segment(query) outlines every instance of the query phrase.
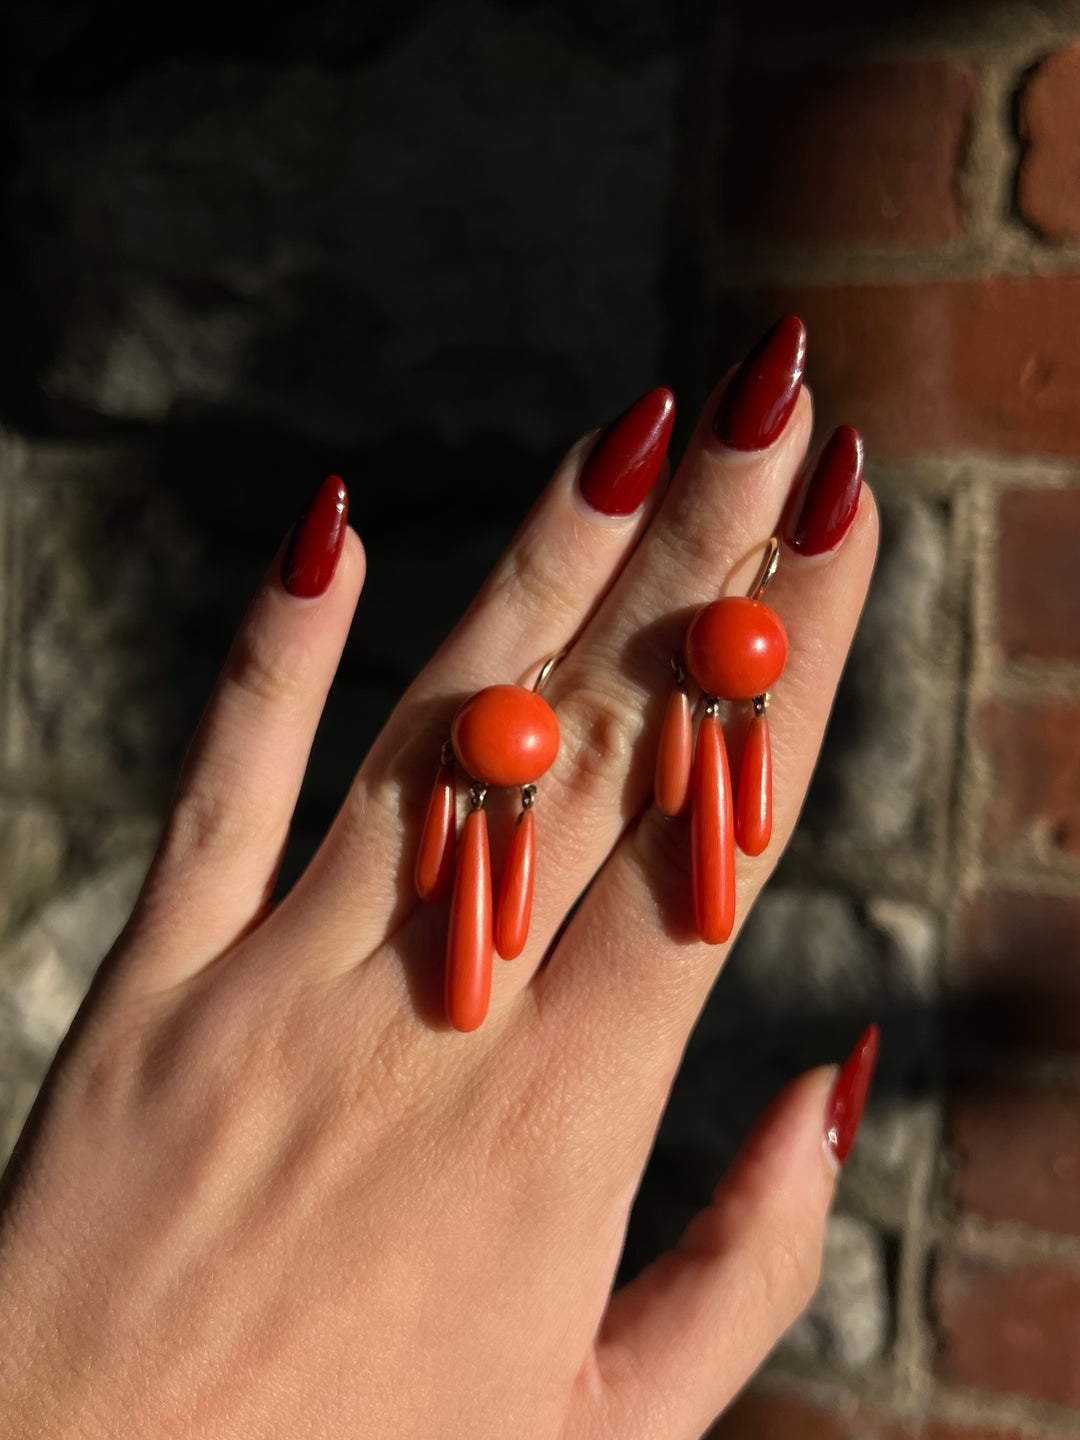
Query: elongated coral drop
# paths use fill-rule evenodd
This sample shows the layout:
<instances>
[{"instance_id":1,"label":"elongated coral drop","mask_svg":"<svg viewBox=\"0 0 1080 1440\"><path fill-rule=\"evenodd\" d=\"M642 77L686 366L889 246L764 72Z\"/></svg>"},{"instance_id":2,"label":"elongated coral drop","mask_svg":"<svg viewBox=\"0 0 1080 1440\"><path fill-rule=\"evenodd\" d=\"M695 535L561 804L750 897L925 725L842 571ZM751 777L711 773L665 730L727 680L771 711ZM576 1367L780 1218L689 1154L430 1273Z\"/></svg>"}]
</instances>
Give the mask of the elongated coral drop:
<instances>
[{"instance_id":1,"label":"elongated coral drop","mask_svg":"<svg viewBox=\"0 0 1080 1440\"><path fill-rule=\"evenodd\" d=\"M455 805L454 768L452 762L441 766L433 788L417 854L414 876L417 893L424 902L432 903L445 899L450 894L454 873Z\"/></svg>"},{"instance_id":2,"label":"elongated coral drop","mask_svg":"<svg viewBox=\"0 0 1080 1440\"><path fill-rule=\"evenodd\" d=\"M486 1017L490 995L492 964L492 904L490 858L486 815L482 809L474 809L466 818L457 860L449 922L445 994L448 1019L455 1029L468 1032L478 1028Z\"/></svg>"},{"instance_id":3,"label":"elongated coral drop","mask_svg":"<svg viewBox=\"0 0 1080 1440\"><path fill-rule=\"evenodd\" d=\"M762 714L752 716L747 732L737 791L735 818L735 838L740 849L747 855L756 856L764 852L771 838L772 814L771 750L767 717Z\"/></svg>"},{"instance_id":4,"label":"elongated coral drop","mask_svg":"<svg viewBox=\"0 0 1080 1440\"><path fill-rule=\"evenodd\" d=\"M522 810L514 830L497 906L495 922L495 948L504 960L512 960L518 957L524 948L527 939L533 898L535 857L535 823L532 808Z\"/></svg>"},{"instance_id":5,"label":"elongated coral drop","mask_svg":"<svg viewBox=\"0 0 1080 1440\"><path fill-rule=\"evenodd\" d=\"M692 762L692 716L689 698L683 686L675 686L669 699L661 732L657 756L654 788L657 807L666 816L673 817L682 813L689 799Z\"/></svg>"},{"instance_id":6,"label":"elongated coral drop","mask_svg":"<svg viewBox=\"0 0 1080 1440\"><path fill-rule=\"evenodd\" d=\"M694 757L691 805L691 840L692 882L695 921L701 938L712 945L727 941L733 928L735 909L735 858L733 808L728 758L720 721L715 715L706 714L700 723Z\"/></svg>"}]
</instances>

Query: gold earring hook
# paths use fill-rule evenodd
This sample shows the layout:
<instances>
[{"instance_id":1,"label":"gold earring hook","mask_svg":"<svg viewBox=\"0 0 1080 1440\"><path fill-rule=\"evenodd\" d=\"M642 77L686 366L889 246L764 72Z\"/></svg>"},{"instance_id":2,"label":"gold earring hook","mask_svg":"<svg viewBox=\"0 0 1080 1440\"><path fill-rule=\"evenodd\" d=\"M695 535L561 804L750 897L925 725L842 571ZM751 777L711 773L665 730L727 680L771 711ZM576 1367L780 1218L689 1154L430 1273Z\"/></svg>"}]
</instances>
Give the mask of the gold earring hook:
<instances>
[{"instance_id":1,"label":"gold earring hook","mask_svg":"<svg viewBox=\"0 0 1080 1440\"><path fill-rule=\"evenodd\" d=\"M768 552L764 561L756 582L750 593L750 598L759 599L776 573L779 562L779 542L777 536L772 536L768 542Z\"/></svg>"},{"instance_id":2,"label":"gold earring hook","mask_svg":"<svg viewBox=\"0 0 1080 1440\"><path fill-rule=\"evenodd\" d=\"M542 665L532 688L534 693L539 694L557 665L569 653L565 648L547 657Z\"/></svg>"}]
</instances>

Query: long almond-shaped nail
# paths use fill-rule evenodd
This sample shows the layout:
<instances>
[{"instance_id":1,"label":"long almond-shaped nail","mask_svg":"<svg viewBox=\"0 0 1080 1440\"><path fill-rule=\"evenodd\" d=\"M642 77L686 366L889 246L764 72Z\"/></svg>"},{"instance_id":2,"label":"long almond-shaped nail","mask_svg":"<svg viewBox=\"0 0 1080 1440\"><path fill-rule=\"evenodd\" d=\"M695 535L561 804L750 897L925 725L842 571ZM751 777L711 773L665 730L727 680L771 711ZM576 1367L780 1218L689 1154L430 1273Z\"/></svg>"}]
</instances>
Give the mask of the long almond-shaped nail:
<instances>
[{"instance_id":1,"label":"long almond-shaped nail","mask_svg":"<svg viewBox=\"0 0 1080 1440\"><path fill-rule=\"evenodd\" d=\"M797 510L788 517L784 535L792 549L807 556L824 553L835 548L847 532L856 514L862 482L864 459L864 446L861 436L851 426L840 426L833 432L812 462L798 492L801 497Z\"/></svg>"},{"instance_id":2,"label":"long almond-shaped nail","mask_svg":"<svg viewBox=\"0 0 1080 1440\"><path fill-rule=\"evenodd\" d=\"M864 1032L851 1055L842 1068L831 1090L825 1113L825 1143L839 1165L843 1165L851 1150L863 1111L876 1064L880 1041L880 1032L877 1024L871 1024Z\"/></svg>"},{"instance_id":3,"label":"long almond-shaped nail","mask_svg":"<svg viewBox=\"0 0 1080 1440\"><path fill-rule=\"evenodd\" d=\"M296 525L282 563L281 578L285 589L297 597L312 598L321 595L327 590L333 578L344 541L347 522L348 500L346 488L340 477L331 475L321 484L308 507Z\"/></svg>"},{"instance_id":4,"label":"long almond-shaped nail","mask_svg":"<svg viewBox=\"0 0 1080 1440\"><path fill-rule=\"evenodd\" d=\"M671 390L660 387L642 396L604 431L591 453L581 477L581 492L592 507L605 515L626 516L637 510L651 490L660 471L667 449L674 420L675 400Z\"/></svg>"},{"instance_id":5,"label":"long almond-shaped nail","mask_svg":"<svg viewBox=\"0 0 1080 1440\"><path fill-rule=\"evenodd\" d=\"M778 438L794 409L801 388L806 358L806 329L799 317L790 315L781 319L758 343L733 374L719 402L713 423L715 435L725 443L740 450L754 451L766 448Z\"/></svg>"}]
</instances>

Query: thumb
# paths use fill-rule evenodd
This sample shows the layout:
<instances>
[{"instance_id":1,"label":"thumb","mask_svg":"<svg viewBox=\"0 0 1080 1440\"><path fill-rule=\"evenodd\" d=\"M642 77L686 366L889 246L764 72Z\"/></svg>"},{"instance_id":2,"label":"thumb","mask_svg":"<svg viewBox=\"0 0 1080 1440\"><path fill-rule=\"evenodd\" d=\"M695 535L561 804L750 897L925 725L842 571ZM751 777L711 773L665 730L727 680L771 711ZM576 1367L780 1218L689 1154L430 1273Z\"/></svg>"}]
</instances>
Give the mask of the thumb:
<instances>
[{"instance_id":1,"label":"thumb","mask_svg":"<svg viewBox=\"0 0 1080 1440\"><path fill-rule=\"evenodd\" d=\"M842 1070L827 1067L808 1072L787 1086L761 1117L708 1206L693 1219L676 1248L663 1255L612 1298L597 1343L592 1401L606 1413L591 1416L586 1432L615 1436L663 1436L665 1440L696 1440L726 1406L813 1297L820 1273L825 1224L839 1167L850 1149L877 1059L878 1027L870 1026Z\"/></svg>"}]
</instances>

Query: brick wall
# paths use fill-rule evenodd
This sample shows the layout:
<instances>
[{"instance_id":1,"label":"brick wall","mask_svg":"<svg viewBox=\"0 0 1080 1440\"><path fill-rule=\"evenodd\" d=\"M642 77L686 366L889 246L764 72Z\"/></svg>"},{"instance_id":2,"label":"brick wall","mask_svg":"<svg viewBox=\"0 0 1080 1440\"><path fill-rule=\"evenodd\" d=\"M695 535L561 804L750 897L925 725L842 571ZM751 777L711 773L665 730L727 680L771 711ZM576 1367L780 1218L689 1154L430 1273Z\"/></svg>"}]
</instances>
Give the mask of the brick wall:
<instances>
[{"instance_id":1,"label":"brick wall","mask_svg":"<svg viewBox=\"0 0 1080 1440\"><path fill-rule=\"evenodd\" d=\"M732 359L731 322L748 337L779 307L795 309L809 324L809 379L821 423L848 421L862 429L885 524L882 565L826 753L826 772L879 725L891 740L856 770L851 791L888 788L898 768L911 801L874 826L872 794L830 800L825 852L798 839L781 881L920 916L929 936L923 994L944 1028L931 1033L923 1082L900 1075L912 1032L882 991L885 1063L867 1138L842 1184L834 1230L858 1225L866 1247L882 1256L880 1344L845 1350L837 1318L873 1301L873 1273L860 1285L849 1249L834 1255L810 1320L820 1343L782 1345L753 1390L716 1427L716 1440L1016 1440L1080 1435L1080 8L944 4L933 17L916 11L888 27L848 5L795 12L765 32L751 15L725 36L738 77L718 122L714 225L708 254L719 358ZM880 1185L888 1136L908 1148L896 1190ZM893 578L916 569L923 607L898 605ZM868 679L859 646L874 646L880 659ZM745 963L760 963L752 928Z\"/></svg>"}]
</instances>

